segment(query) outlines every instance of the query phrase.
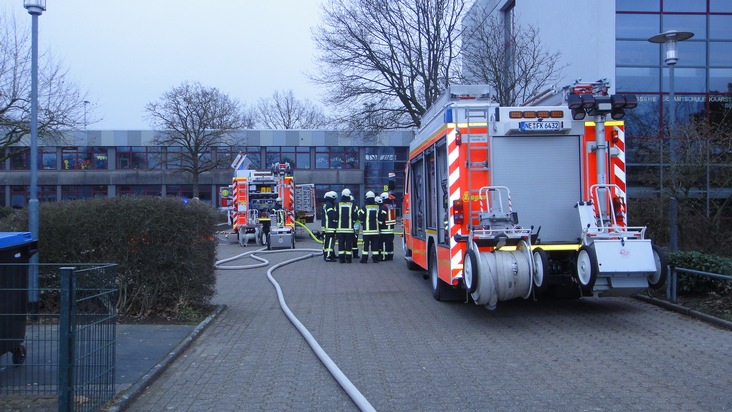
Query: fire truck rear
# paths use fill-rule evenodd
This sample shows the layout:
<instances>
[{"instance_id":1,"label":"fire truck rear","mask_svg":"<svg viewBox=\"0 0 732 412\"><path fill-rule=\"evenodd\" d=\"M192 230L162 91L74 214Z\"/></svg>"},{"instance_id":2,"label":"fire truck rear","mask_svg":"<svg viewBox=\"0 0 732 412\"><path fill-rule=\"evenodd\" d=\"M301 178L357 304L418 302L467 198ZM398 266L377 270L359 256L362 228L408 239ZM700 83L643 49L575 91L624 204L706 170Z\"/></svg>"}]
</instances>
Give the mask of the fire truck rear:
<instances>
[{"instance_id":1,"label":"fire truck rear","mask_svg":"<svg viewBox=\"0 0 732 412\"><path fill-rule=\"evenodd\" d=\"M407 166L403 209L404 245L408 268L426 270L431 281L433 295L437 300L465 299L468 294L475 303L492 308L500 301L541 295L550 291L600 296L630 295L649 287L660 288L666 279L665 255L645 235L646 228L628 226L624 152L625 148L623 113L638 104L634 95L609 95L607 82L576 84L563 90L564 105L501 107L490 99L487 86L451 86L424 116L422 125L411 145Z\"/></svg>"}]
</instances>

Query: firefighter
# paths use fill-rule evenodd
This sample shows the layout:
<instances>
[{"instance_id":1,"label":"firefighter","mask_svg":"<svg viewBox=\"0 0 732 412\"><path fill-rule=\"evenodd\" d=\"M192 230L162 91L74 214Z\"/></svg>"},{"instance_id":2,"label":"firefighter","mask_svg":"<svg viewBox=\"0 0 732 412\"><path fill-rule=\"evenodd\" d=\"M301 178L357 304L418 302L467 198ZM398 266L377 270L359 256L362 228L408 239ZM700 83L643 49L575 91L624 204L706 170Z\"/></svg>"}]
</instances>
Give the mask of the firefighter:
<instances>
[{"instance_id":1,"label":"firefighter","mask_svg":"<svg viewBox=\"0 0 732 412\"><path fill-rule=\"evenodd\" d=\"M378 263L380 259L380 249L379 226L383 220L379 206L375 203L375 195L373 191L368 191L365 196L365 204L364 208L359 210L359 219L362 223L363 227L363 247L360 262L367 263L370 254L374 263Z\"/></svg>"},{"instance_id":2,"label":"firefighter","mask_svg":"<svg viewBox=\"0 0 732 412\"><path fill-rule=\"evenodd\" d=\"M282 198L277 197L274 205L272 209L272 213L275 219L275 225L279 227L285 227L285 211L282 204Z\"/></svg>"},{"instance_id":3,"label":"firefighter","mask_svg":"<svg viewBox=\"0 0 732 412\"><path fill-rule=\"evenodd\" d=\"M324 199L322 218L322 230L324 234L323 245L323 257L326 262L332 262L336 261L335 252L335 233L338 221L337 212L335 206L335 201L337 198L337 193L334 191L330 191L325 194Z\"/></svg>"},{"instance_id":4,"label":"firefighter","mask_svg":"<svg viewBox=\"0 0 732 412\"><path fill-rule=\"evenodd\" d=\"M336 235L338 243L338 254L340 263L352 263L352 245L354 234L354 223L356 219L355 213L351 199L351 191L346 188L342 191L340 199L336 207L337 216Z\"/></svg>"},{"instance_id":5,"label":"firefighter","mask_svg":"<svg viewBox=\"0 0 732 412\"><path fill-rule=\"evenodd\" d=\"M352 256L355 260L359 258L359 249L358 244L359 238L359 234L362 229L362 222L359 218L360 207L358 205L354 200L354 198L351 194L350 198L353 205L354 217L354 230L352 244Z\"/></svg>"},{"instance_id":6,"label":"firefighter","mask_svg":"<svg viewBox=\"0 0 732 412\"><path fill-rule=\"evenodd\" d=\"M387 192L383 192L380 196L383 204L382 209L384 213L384 226L381 232L381 241L382 243L381 248L383 260L388 261L393 260L394 254L394 233L396 222L396 211L395 206L393 203L393 197Z\"/></svg>"}]
</instances>

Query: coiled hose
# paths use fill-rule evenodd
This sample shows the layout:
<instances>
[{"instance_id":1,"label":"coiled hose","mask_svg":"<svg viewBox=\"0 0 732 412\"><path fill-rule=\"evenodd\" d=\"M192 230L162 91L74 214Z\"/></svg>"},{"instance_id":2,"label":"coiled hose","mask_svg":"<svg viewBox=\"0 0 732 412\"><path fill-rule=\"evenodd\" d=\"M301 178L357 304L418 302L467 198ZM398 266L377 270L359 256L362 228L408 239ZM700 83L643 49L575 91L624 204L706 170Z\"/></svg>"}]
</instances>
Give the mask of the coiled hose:
<instances>
[{"instance_id":1,"label":"coiled hose","mask_svg":"<svg viewBox=\"0 0 732 412\"><path fill-rule=\"evenodd\" d=\"M283 266L318 255L322 255L322 250L318 249L297 249L269 250L263 249L251 251L240 254L233 257L217 261L215 265L216 269L225 270L232 270L251 269L266 266L270 263L265 259L255 255L255 253L309 252L312 252L285 261L277 264L268 269L267 276L269 280L275 288L281 308L291 322L298 330L303 337L307 342L316 355L361 411L376 411L373 407L363 395L352 383L321 347L317 341L308 330L290 310L286 303L284 296L280 287L274 278L272 274L275 270ZM229 266L223 266L222 264L247 256L261 262L253 265Z\"/></svg>"}]
</instances>

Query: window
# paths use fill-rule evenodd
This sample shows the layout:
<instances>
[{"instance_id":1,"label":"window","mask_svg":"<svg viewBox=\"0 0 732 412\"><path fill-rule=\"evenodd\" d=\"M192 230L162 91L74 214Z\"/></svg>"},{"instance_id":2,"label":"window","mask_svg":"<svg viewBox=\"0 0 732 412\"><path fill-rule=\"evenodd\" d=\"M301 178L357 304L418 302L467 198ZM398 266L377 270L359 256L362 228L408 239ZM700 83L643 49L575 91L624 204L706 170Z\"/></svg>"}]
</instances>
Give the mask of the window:
<instances>
[{"instance_id":1,"label":"window","mask_svg":"<svg viewBox=\"0 0 732 412\"><path fill-rule=\"evenodd\" d=\"M663 12L706 12L706 0L663 0Z\"/></svg>"},{"instance_id":2,"label":"window","mask_svg":"<svg viewBox=\"0 0 732 412\"><path fill-rule=\"evenodd\" d=\"M271 168L274 163L289 163L293 169L310 169L310 147L278 146L273 146L265 148L266 160L265 168Z\"/></svg>"},{"instance_id":3,"label":"window","mask_svg":"<svg viewBox=\"0 0 732 412\"><path fill-rule=\"evenodd\" d=\"M662 32L668 30L675 29L673 30L693 32L695 36L691 39L706 39L706 23L707 15L663 15L662 17ZM678 44L683 44L686 42L682 42Z\"/></svg>"},{"instance_id":4,"label":"window","mask_svg":"<svg viewBox=\"0 0 732 412\"><path fill-rule=\"evenodd\" d=\"M616 37L624 39L636 39L645 41L652 36L658 34L660 29L660 16L657 14L616 14Z\"/></svg>"},{"instance_id":5,"label":"window","mask_svg":"<svg viewBox=\"0 0 732 412\"><path fill-rule=\"evenodd\" d=\"M11 170L30 170L30 152L29 147L11 147L7 150L11 153L10 162L10 166Z\"/></svg>"},{"instance_id":6,"label":"window","mask_svg":"<svg viewBox=\"0 0 732 412\"><path fill-rule=\"evenodd\" d=\"M72 200L85 199L99 197L107 197L107 185L62 185L61 188L62 196L62 200Z\"/></svg>"},{"instance_id":7,"label":"window","mask_svg":"<svg viewBox=\"0 0 732 412\"><path fill-rule=\"evenodd\" d=\"M358 147L324 147L320 146L316 148L316 169L358 169L360 163L359 159L360 155Z\"/></svg>"},{"instance_id":8,"label":"window","mask_svg":"<svg viewBox=\"0 0 732 412\"><path fill-rule=\"evenodd\" d=\"M616 68L616 90L619 92L657 92L659 87L660 78L659 80L660 70L657 68L620 68Z\"/></svg>"},{"instance_id":9,"label":"window","mask_svg":"<svg viewBox=\"0 0 732 412\"><path fill-rule=\"evenodd\" d=\"M616 43L616 64L620 66L630 65L635 66L650 66L657 65L659 61L659 45L645 41L624 41L618 40Z\"/></svg>"},{"instance_id":10,"label":"window","mask_svg":"<svg viewBox=\"0 0 732 412\"><path fill-rule=\"evenodd\" d=\"M162 169L162 160L165 154L164 148L152 146L148 147L144 146L121 146L117 148L117 169Z\"/></svg>"},{"instance_id":11,"label":"window","mask_svg":"<svg viewBox=\"0 0 732 412\"><path fill-rule=\"evenodd\" d=\"M660 10L660 0L616 0L616 7L617 11L656 11L656 12Z\"/></svg>"},{"instance_id":12,"label":"window","mask_svg":"<svg viewBox=\"0 0 732 412\"><path fill-rule=\"evenodd\" d=\"M709 33L710 39L732 40L732 15L709 15Z\"/></svg>"},{"instance_id":13,"label":"window","mask_svg":"<svg viewBox=\"0 0 732 412\"><path fill-rule=\"evenodd\" d=\"M727 69L709 69L709 90L712 92L721 92L725 93L732 94L732 68Z\"/></svg>"},{"instance_id":14,"label":"window","mask_svg":"<svg viewBox=\"0 0 732 412\"><path fill-rule=\"evenodd\" d=\"M127 195L140 196L162 196L162 185L120 185L116 187L116 194L119 196Z\"/></svg>"},{"instance_id":15,"label":"window","mask_svg":"<svg viewBox=\"0 0 732 412\"><path fill-rule=\"evenodd\" d=\"M39 156L43 170L57 170L57 155L55 147L39 147Z\"/></svg>"},{"instance_id":16,"label":"window","mask_svg":"<svg viewBox=\"0 0 732 412\"><path fill-rule=\"evenodd\" d=\"M674 90L676 93L683 92L704 92L706 89L706 69L702 68L675 68L674 74ZM664 67L663 72L662 91L667 92L669 91L669 70Z\"/></svg>"},{"instance_id":17,"label":"window","mask_svg":"<svg viewBox=\"0 0 732 412\"><path fill-rule=\"evenodd\" d=\"M84 170L107 169L107 162L108 156L106 147L66 147L62 149L62 170Z\"/></svg>"},{"instance_id":18,"label":"window","mask_svg":"<svg viewBox=\"0 0 732 412\"><path fill-rule=\"evenodd\" d=\"M233 147L223 147L219 148L218 156L225 156L229 158L222 167L224 169L229 169L234 160L239 153L245 154L250 163L250 169L261 169L261 148L258 146L235 146Z\"/></svg>"}]
</instances>

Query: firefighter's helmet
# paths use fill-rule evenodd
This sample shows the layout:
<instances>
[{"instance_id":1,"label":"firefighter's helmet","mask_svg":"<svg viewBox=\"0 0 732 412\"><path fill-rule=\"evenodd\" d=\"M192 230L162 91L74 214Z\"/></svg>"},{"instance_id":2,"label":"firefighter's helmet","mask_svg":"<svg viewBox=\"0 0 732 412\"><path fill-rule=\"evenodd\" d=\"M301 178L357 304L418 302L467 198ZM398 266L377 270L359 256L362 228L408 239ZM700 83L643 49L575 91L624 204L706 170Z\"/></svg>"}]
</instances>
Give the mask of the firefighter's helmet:
<instances>
[{"instance_id":1,"label":"firefighter's helmet","mask_svg":"<svg viewBox=\"0 0 732 412\"><path fill-rule=\"evenodd\" d=\"M389 199L389 195L390 196L388 192L383 192L382 194L381 192L380 198L384 200Z\"/></svg>"},{"instance_id":2,"label":"firefighter's helmet","mask_svg":"<svg viewBox=\"0 0 732 412\"><path fill-rule=\"evenodd\" d=\"M345 197L349 197L351 196L351 192L348 188L344 188L341 194L341 195Z\"/></svg>"},{"instance_id":3,"label":"firefighter's helmet","mask_svg":"<svg viewBox=\"0 0 732 412\"><path fill-rule=\"evenodd\" d=\"M329 199L336 199L337 197L337 193L334 191L328 191L327 193L326 191L324 198Z\"/></svg>"},{"instance_id":4,"label":"firefighter's helmet","mask_svg":"<svg viewBox=\"0 0 732 412\"><path fill-rule=\"evenodd\" d=\"M365 198L367 199L376 197L375 196L375 195L373 191L368 191L367 193L366 191Z\"/></svg>"},{"instance_id":5,"label":"firefighter's helmet","mask_svg":"<svg viewBox=\"0 0 732 412\"><path fill-rule=\"evenodd\" d=\"M283 202L282 201L282 199L283 198L280 197L276 198L276 202L279 203Z\"/></svg>"},{"instance_id":6,"label":"firefighter's helmet","mask_svg":"<svg viewBox=\"0 0 732 412\"><path fill-rule=\"evenodd\" d=\"M382 198L378 196L376 197L375 198L375 203L380 204L382 204Z\"/></svg>"}]
</instances>

